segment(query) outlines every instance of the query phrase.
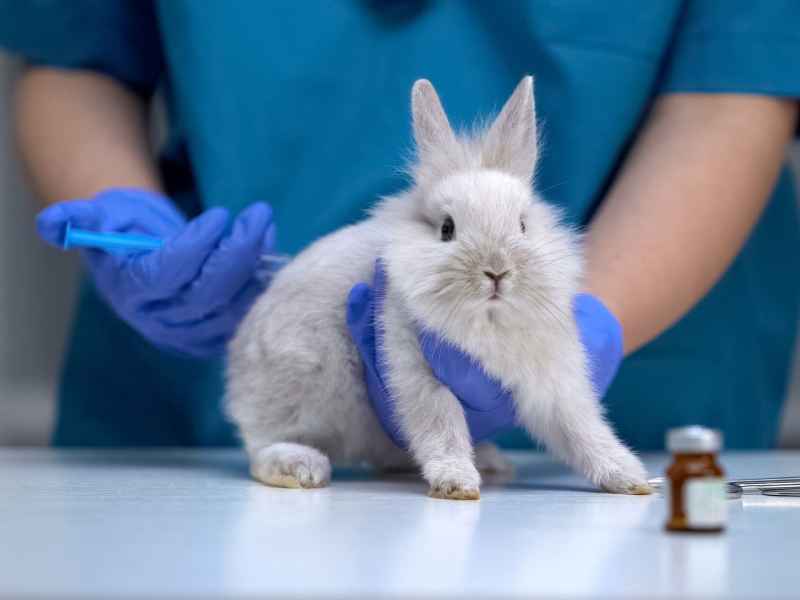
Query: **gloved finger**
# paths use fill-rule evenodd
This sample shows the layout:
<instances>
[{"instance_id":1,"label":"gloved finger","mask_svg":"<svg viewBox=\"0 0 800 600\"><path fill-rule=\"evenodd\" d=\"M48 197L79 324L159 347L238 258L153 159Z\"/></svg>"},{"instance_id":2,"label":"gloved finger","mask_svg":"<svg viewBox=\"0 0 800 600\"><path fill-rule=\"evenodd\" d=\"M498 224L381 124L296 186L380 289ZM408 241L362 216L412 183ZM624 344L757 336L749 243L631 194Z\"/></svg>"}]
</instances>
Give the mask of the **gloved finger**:
<instances>
[{"instance_id":1,"label":"gloved finger","mask_svg":"<svg viewBox=\"0 0 800 600\"><path fill-rule=\"evenodd\" d=\"M250 280L258 266L266 231L271 221L271 210L266 204L256 203L247 209L237 218L230 235L222 239L218 246L210 255L203 265L199 275L186 289L182 290L175 304L161 313L160 318L166 321L189 321L198 319L228 305Z\"/></svg>"},{"instance_id":2,"label":"gloved finger","mask_svg":"<svg viewBox=\"0 0 800 600\"><path fill-rule=\"evenodd\" d=\"M141 291L141 296L154 299L171 297L197 277L203 265L219 242L225 230L229 214L227 210L222 208L213 208L206 211L192 221L178 234L166 242L162 248L148 253L129 257L125 264L127 273L137 289Z\"/></svg>"},{"instance_id":3,"label":"gloved finger","mask_svg":"<svg viewBox=\"0 0 800 600\"><path fill-rule=\"evenodd\" d=\"M384 431L394 444L401 448L407 448L407 442L399 426L394 409L394 402L381 374L380 363L376 353L380 351L376 340L374 310L374 291L365 283L357 283L350 291L346 305L346 320L351 337L362 360L369 401ZM378 284L385 288L385 279L379 279Z\"/></svg>"},{"instance_id":4,"label":"gloved finger","mask_svg":"<svg viewBox=\"0 0 800 600\"><path fill-rule=\"evenodd\" d=\"M99 285L98 276L105 275L103 278L105 284L117 282L123 277L122 271L128 258L126 255L95 249L87 248L82 250L81 255L89 271L94 277L96 285Z\"/></svg>"},{"instance_id":5,"label":"gloved finger","mask_svg":"<svg viewBox=\"0 0 800 600\"><path fill-rule=\"evenodd\" d=\"M168 323L155 318L148 324L150 337L156 340L162 340L167 343L177 344L184 348L206 346L212 343L225 345L232 338L238 324L238 316L231 311L220 313L189 323Z\"/></svg>"},{"instance_id":6,"label":"gloved finger","mask_svg":"<svg viewBox=\"0 0 800 600\"><path fill-rule=\"evenodd\" d=\"M186 220L177 209L171 199L163 195L145 190L133 188L114 188L97 195L96 200L104 205L108 213L114 212L118 214L123 212L138 213L142 215L142 219L161 231L166 232L161 235L167 235L186 224ZM152 235L159 235L154 231ZM107 214L108 218L113 215Z\"/></svg>"},{"instance_id":7,"label":"gloved finger","mask_svg":"<svg viewBox=\"0 0 800 600\"><path fill-rule=\"evenodd\" d=\"M374 362L375 335L373 319L372 300L372 290L368 284L361 282L352 287L347 298L346 309L346 322L351 336L364 362Z\"/></svg>"},{"instance_id":8,"label":"gloved finger","mask_svg":"<svg viewBox=\"0 0 800 600\"><path fill-rule=\"evenodd\" d=\"M186 222L167 198L139 190L109 190L90 200L76 200L59 202L41 211L36 218L37 231L42 239L53 245L62 247L65 228L68 221L73 227L100 232L127 232L132 231L162 237L174 235Z\"/></svg>"},{"instance_id":9,"label":"gloved finger","mask_svg":"<svg viewBox=\"0 0 800 600\"><path fill-rule=\"evenodd\" d=\"M590 294L582 293L575 296L573 303L573 311L583 345L588 359L591 377L596 392L601 399L615 377L624 356L623 329L619 321L600 299Z\"/></svg>"},{"instance_id":10,"label":"gloved finger","mask_svg":"<svg viewBox=\"0 0 800 600\"><path fill-rule=\"evenodd\" d=\"M96 204L91 201L83 200L73 200L54 204L40 211L36 218L36 227L38 235L46 242L59 248L63 246L65 226L69 222L78 227L97 230L102 220L102 212Z\"/></svg>"},{"instance_id":11,"label":"gloved finger","mask_svg":"<svg viewBox=\"0 0 800 600\"><path fill-rule=\"evenodd\" d=\"M247 313L257 298L263 293L265 286L261 281L254 277L238 292L229 305L220 309L214 313L210 313L199 318L191 320L183 318L186 314L176 306L177 302L172 300L151 302L148 306L148 313L167 327L174 327L189 326L222 313L230 313L230 318L234 330ZM181 302L178 306L183 306ZM179 316L176 320L175 315Z\"/></svg>"},{"instance_id":12,"label":"gloved finger","mask_svg":"<svg viewBox=\"0 0 800 600\"><path fill-rule=\"evenodd\" d=\"M267 255L274 253L277 245L277 229L275 223L271 220L263 238L262 250L262 254Z\"/></svg>"},{"instance_id":13,"label":"gloved finger","mask_svg":"<svg viewBox=\"0 0 800 600\"><path fill-rule=\"evenodd\" d=\"M255 279L250 281L234 300L226 315L219 314L195 323L173 323L161 321L158 314L152 314L156 323L150 327L149 336L162 340L172 350L198 358L210 358L224 355L228 343L235 333L238 326L254 301L263 291L263 285Z\"/></svg>"},{"instance_id":14,"label":"gloved finger","mask_svg":"<svg viewBox=\"0 0 800 600\"><path fill-rule=\"evenodd\" d=\"M143 234L163 238L167 238L176 234L186 223L184 217L179 213L171 200L165 196L145 190L126 188L113 188L98 194L91 202L97 205L102 215L102 231Z\"/></svg>"}]
</instances>

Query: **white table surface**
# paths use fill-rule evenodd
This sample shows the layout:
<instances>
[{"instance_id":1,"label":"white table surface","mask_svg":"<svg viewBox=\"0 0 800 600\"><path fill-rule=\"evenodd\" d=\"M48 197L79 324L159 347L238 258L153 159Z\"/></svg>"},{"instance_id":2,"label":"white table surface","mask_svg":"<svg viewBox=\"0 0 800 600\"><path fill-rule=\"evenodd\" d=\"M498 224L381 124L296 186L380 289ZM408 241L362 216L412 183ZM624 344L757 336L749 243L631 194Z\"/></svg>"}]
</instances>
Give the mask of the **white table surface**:
<instances>
[{"instance_id":1,"label":"white table surface","mask_svg":"<svg viewBox=\"0 0 800 600\"><path fill-rule=\"evenodd\" d=\"M143 597L317 596L322 597L532 597L536 596L635 597L737 596L759 598L800 596L800 500L750 495L729 503L730 527L723 535L672 534L664 531L665 505L661 496L629 497L599 493L540 454L515 454L518 473L513 481L485 485L479 503L427 499L425 485L415 475L376 479L366 472L338 472L331 488L313 491L270 489L248 479L244 456L235 450L96 450L0 449L0 596ZM800 452L725 454L722 464L736 477L800 474ZM651 474L661 474L667 457L647 457Z\"/></svg>"}]
</instances>

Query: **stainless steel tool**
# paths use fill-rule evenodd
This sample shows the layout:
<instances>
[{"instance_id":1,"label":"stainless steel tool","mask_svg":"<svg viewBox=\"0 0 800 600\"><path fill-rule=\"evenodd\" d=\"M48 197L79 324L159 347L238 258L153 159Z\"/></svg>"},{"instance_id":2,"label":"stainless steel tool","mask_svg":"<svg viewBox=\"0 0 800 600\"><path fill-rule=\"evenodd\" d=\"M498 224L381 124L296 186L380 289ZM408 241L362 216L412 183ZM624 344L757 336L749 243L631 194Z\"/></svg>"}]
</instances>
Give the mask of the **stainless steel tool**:
<instances>
[{"instance_id":1,"label":"stainless steel tool","mask_svg":"<svg viewBox=\"0 0 800 600\"><path fill-rule=\"evenodd\" d=\"M786 487L788 488L772 489L766 489L762 490L762 494L769 496L791 497L795 497L800 498L800 487Z\"/></svg>"},{"instance_id":2,"label":"stainless steel tool","mask_svg":"<svg viewBox=\"0 0 800 600\"><path fill-rule=\"evenodd\" d=\"M800 476L796 477L778 477L732 480L727 482L727 498L734 499L740 497L743 493L748 492L752 493L759 492L766 495L777 496L796 496L800 497ZM654 489L659 490L663 488L665 484L665 477L656 477L647 481Z\"/></svg>"},{"instance_id":3,"label":"stainless steel tool","mask_svg":"<svg viewBox=\"0 0 800 600\"><path fill-rule=\"evenodd\" d=\"M751 490L758 490L762 492L766 490L780 490L800 487L800 477L782 477L778 478L762 478L734 480L730 481L746 491Z\"/></svg>"}]
</instances>

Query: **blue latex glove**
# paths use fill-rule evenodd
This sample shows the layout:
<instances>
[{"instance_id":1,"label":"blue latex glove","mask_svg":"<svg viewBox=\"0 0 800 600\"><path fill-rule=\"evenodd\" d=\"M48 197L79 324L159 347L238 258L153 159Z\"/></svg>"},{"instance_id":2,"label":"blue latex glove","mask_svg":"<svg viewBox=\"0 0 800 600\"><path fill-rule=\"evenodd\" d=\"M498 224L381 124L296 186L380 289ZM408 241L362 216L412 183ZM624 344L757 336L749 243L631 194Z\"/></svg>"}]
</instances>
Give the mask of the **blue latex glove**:
<instances>
[{"instance_id":1,"label":"blue latex glove","mask_svg":"<svg viewBox=\"0 0 800 600\"><path fill-rule=\"evenodd\" d=\"M77 200L55 204L42 211L37 218L38 233L48 243L60 247L66 221L77 227L100 232L135 233L158 237L164 240L162 248L144 253L132 254L107 253L99 250L87 249L81 251L96 288L118 316L156 346L200 358L220 356L238 324L264 286L263 277L255 277L261 254L272 252L276 240L270 206L256 202L241 213L226 237L229 214L224 208L211 208L188 223L167 198L151 192L133 189L110 189L89 200Z\"/></svg>"},{"instance_id":2,"label":"blue latex glove","mask_svg":"<svg viewBox=\"0 0 800 600\"><path fill-rule=\"evenodd\" d=\"M424 330L419 332L420 347L436 378L449 387L462 405L473 442L480 441L516 424L512 395L496 380L488 376L479 363L430 331ZM381 313L385 286L385 273L378 263L372 288L363 282L351 288L347 304L347 323L352 337L362 358L370 401L386 433L400 447L407 446L394 418L393 402L384 384L381 334L374 329L375 315ZM589 294L580 294L575 297L574 312L584 346L590 359L592 380L598 395L602 397L613 379L622 359L622 329L618 321L599 299Z\"/></svg>"}]
</instances>

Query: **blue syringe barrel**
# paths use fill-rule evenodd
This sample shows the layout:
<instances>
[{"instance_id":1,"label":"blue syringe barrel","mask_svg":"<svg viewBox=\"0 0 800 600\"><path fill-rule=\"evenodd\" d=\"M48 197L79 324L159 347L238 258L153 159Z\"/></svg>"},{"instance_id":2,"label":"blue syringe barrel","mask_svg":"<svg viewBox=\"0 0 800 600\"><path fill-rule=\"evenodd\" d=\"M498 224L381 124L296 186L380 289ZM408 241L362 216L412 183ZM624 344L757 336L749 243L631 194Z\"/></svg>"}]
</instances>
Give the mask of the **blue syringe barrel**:
<instances>
[{"instance_id":1,"label":"blue syringe barrel","mask_svg":"<svg viewBox=\"0 0 800 600\"><path fill-rule=\"evenodd\" d=\"M84 247L101 249L109 251L118 251L137 252L153 250L161 247L163 243L161 239L149 236L134 234L106 233L93 232L72 227L68 222L65 228L63 246L65 250L74 247Z\"/></svg>"},{"instance_id":2,"label":"blue syringe barrel","mask_svg":"<svg viewBox=\"0 0 800 600\"><path fill-rule=\"evenodd\" d=\"M105 233L95 232L72 227L68 222L65 227L62 247L66 250L75 247L83 247L100 249L110 252L126 252L131 253L151 251L160 248L163 244L163 240L155 237L137 234ZM260 264L257 277L269 279L275 271L289 262L291 256L278 254L266 254L260 257Z\"/></svg>"}]
</instances>

